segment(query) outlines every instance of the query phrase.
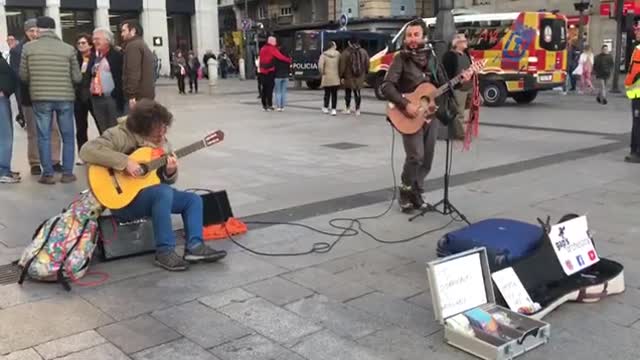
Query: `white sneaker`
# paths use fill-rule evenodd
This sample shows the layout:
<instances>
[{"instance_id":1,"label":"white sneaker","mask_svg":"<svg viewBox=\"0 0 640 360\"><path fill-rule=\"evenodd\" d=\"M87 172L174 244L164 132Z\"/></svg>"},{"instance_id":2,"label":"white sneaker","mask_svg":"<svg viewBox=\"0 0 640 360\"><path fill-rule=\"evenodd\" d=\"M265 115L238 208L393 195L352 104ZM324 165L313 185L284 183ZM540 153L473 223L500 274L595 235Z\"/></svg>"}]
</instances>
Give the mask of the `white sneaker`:
<instances>
[{"instance_id":1,"label":"white sneaker","mask_svg":"<svg viewBox=\"0 0 640 360\"><path fill-rule=\"evenodd\" d=\"M332 116L336 116L337 114L337 113L336 109L332 109L334 110L331 110L331 114Z\"/></svg>"},{"instance_id":2,"label":"white sneaker","mask_svg":"<svg viewBox=\"0 0 640 360\"><path fill-rule=\"evenodd\" d=\"M343 111L342 113L346 115L350 115L351 113L351 109L349 108L344 110Z\"/></svg>"},{"instance_id":3,"label":"white sneaker","mask_svg":"<svg viewBox=\"0 0 640 360\"><path fill-rule=\"evenodd\" d=\"M329 109L328 108L324 108L323 106L322 111L324 114L328 114L329 113Z\"/></svg>"},{"instance_id":4,"label":"white sneaker","mask_svg":"<svg viewBox=\"0 0 640 360\"><path fill-rule=\"evenodd\" d=\"M361 111L360 110L356 110L355 113L356 116L360 116L361 115Z\"/></svg>"},{"instance_id":5,"label":"white sneaker","mask_svg":"<svg viewBox=\"0 0 640 360\"><path fill-rule=\"evenodd\" d=\"M278 108L276 109L278 112L282 112L283 110L283 108Z\"/></svg>"}]
</instances>

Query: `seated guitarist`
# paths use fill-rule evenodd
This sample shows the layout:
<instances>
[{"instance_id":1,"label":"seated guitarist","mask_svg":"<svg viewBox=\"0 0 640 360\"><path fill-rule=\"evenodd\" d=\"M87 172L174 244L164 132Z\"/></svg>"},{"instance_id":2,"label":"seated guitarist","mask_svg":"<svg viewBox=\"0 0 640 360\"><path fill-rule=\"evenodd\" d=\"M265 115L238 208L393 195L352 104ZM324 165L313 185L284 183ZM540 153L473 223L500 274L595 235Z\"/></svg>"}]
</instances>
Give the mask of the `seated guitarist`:
<instances>
[{"instance_id":1,"label":"seated guitarist","mask_svg":"<svg viewBox=\"0 0 640 360\"><path fill-rule=\"evenodd\" d=\"M408 101L402 94L413 92L422 82L432 82L437 88L439 84L431 69L439 69L436 77L440 80L445 80L446 76L441 66L437 66L430 51L424 50L426 25L422 19L415 19L409 23L405 30L404 37L404 47L394 59L381 86L381 90L386 99L402 110L409 118L417 116L419 106ZM438 130L440 122L434 118L429 124L425 123L417 133L409 135L402 135L406 156L404 167L401 177L402 183L399 190L399 204L402 211L407 212L423 209L428 206L422 197L424 181L430 171L433 159ZM469 81L470 76L464 78Z\"/></svg>"},{"instance_id":2,"label":"seated guitarist","mask_svg":"<svg viewBox=\"0 0 640 360\"><path fill-rule=\"evenodd\" d=\"M176 157L170 156L166 166L157 171L163 183L142 190L130 205L124 208L111 211L114 216L122 221L128 222L151 216L156 246L155 265L170 271L180 271L187 270L190 263L202 261L209 262L220 260L226 256L226 252L212 249L203 243L203 207L201 197L196 194L177 190L168 185L176 182L178 165ZM173 118L171 113L163 106L152 100L143 99L139 101L126 118L121 118L119 125L107 130L99 137L85 144L79 154L80 158L87 163L106 167L125 172L132 176L140 175L143 171L139 164L127 157L140 147L147 146L162 149L167 153L172 152L165 136ZM172 227L171 214L182 214L187 241L183 258L175 252L176 240Z\"/></svg>"}]
</instances>

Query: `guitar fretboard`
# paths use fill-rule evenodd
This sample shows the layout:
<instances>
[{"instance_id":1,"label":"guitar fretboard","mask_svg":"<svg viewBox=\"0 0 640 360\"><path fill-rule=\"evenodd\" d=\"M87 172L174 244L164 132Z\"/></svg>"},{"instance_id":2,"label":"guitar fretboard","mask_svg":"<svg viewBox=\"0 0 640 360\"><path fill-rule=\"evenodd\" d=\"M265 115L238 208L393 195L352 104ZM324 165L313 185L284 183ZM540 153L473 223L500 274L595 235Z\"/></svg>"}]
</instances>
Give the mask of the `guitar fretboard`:
<instances>
[{"instance_id":1,"label":"guitar fretboard","mask_svg":"<svg viewBox=\"0 0 640 360\"><path fill-rule=\"evenodd\" d=\"M189 145L181 148L175 151L176 158L181 158L197 151L201 149L206 147L206 144L204 140L200 140ZM149 171L153 171L158 169L166 165L169 155L164 155L157 159L150 161L147 165Z\"/></svg>"}]
</instances>

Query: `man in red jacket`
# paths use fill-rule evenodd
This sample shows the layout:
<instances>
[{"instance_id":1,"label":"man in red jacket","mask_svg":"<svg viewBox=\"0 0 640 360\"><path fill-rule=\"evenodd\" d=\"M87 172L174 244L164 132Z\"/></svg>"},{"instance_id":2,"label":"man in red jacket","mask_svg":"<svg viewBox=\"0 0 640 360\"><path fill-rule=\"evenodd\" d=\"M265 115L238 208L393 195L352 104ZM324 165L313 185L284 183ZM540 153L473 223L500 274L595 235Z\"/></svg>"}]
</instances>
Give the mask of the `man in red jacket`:
<instances>
[{"instance_id":1,"label":"man in red jacket","mask_svg":"<svg viewBox=\"0 0 640 360\"><path fill-rule=\"evenodd\" d=\"M288 57L282 54L276 46L277 42L275 37L271 36L267 39L267 43L261 48L259 55L259 75L262 86L261 98L263 107L265 111L272 111L274 110L272 102L273 94L275 83L275 65L274 58L291 64L291 58Z\"/></svg>"}]
</instances>

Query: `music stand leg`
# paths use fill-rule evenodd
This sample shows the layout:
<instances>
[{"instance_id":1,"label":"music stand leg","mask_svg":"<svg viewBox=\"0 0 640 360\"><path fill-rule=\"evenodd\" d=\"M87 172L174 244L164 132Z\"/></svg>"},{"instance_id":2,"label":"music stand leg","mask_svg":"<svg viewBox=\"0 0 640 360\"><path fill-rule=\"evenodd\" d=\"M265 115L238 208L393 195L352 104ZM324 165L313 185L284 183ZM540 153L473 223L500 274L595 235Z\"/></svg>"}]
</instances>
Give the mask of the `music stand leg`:
<instances>
[{"instance_id":1,"label":"music stand leg","mask_svg":"<svg viewBox=\"0 0 640 360\"><path fill-rule=\"evenodd\" d=\"M459 218L461 220L470 225L470 223L465 215L456 208L449 200L449 194L450 176L453 151L449 137L446 140L446 155L444 181L444 195L443 199L432 205L428 204L426 208L420 211L420 213L408 219L410 222L419 217L424 215L428 212L436 212L445 215L449 215L456 214ZM442 210L437 209L442 205Z\"/></svg>"}]
</instances>

